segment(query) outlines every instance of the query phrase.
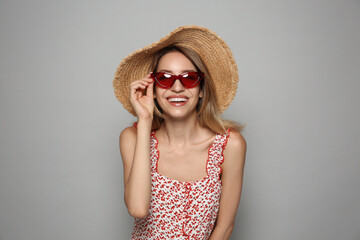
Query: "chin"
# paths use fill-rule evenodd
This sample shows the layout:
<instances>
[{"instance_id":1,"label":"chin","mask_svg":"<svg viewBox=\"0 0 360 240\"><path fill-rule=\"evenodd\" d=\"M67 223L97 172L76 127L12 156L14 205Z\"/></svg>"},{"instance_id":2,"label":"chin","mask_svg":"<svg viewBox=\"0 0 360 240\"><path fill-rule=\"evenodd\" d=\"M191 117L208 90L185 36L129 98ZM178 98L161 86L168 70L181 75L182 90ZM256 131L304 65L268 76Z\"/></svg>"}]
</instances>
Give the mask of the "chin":
<instances>
[{"instance_id":1,"label":"chin","mask_svg":"<svg viewBox=\"0 0 360 240\"><path fill-rule=\"evenodd\" d=\"M185 119L192 117L194 115L196 115L196 111L189 112L181 110L182 109L175 109L175 110L164 113L167 118L176 120Z\"/></svg>"}]
</instances>

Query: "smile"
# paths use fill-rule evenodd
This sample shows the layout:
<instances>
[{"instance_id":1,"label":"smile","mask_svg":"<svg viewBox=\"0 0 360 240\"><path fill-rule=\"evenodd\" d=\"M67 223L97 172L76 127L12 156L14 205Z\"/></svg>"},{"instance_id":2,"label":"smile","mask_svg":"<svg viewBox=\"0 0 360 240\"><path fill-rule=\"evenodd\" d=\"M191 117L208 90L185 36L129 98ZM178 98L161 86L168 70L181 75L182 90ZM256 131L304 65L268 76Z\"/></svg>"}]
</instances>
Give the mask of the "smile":
<instances>
[{"instance_id":1,"label":"smile","mask_svg":"<svg viewBox=\"0 0 360 240\"><path fill-rule=\"evenodd\" d=\"M171 102L183 102L187 101L187 98L169 98L168 101Z\"/></svg>"},{"instance_id":2,"label":"smile","mask_svg":"<svg viewBox=\"0 0 360 240\"><path fill-rule=\"evenodd\" d=\"M186 104L189 98L182 96L180 97L168 97L167 100L171 105L179 107L180 106L182 106Z\"/></svg>"}]
</instances>

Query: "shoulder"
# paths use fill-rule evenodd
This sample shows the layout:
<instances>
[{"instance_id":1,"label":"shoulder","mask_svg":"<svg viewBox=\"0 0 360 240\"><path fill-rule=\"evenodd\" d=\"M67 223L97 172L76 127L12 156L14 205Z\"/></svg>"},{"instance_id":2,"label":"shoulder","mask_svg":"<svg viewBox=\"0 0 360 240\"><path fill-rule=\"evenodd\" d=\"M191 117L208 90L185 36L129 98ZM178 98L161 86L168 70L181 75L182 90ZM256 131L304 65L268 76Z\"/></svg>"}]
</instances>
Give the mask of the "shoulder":
<instances>
[{"instance_id":1,"label":"shoulder","mask_svg":"<svg viewBox=\"0 0 360 240\"><path fill-rule=\"evenodd\" d=\"M226 144L226 146L223 153L224 155L225 160L223 164L224 164L224 167L229 166L227 167L232 167L236 165L243 165L245 161L245 157L246 153L247 145L246 141L243 135L239 132L233 130L229 132L228 140Z\"/></svg>"},{"instance_id":2,"label":"shoulder","mask_svg":"<svg viewBox=\"0 0 360 240\"><path fill-rule=\"evenodd\" d=\"M119 145L121 157L125 168L125 166L130 166L131 162L132 162L135 146L136 145L137 131L135 127L133 126L129 126L131 127L127 127L120 133L119 140Z\"/></svg>"},{"instance_id":3,"label":"shoulder","mask_svg":"<svg viewBox=\"0 0 360 240\"><path fill-rule=\"evenodd\" d=\"M120 149L123 147L129 146L135 143L136 141L137 133L137 129L133 126L129 126L131 127L127 127L121 131L119 138Z\"/></svg>"},{"instance_id":4,"label":"shoulder","mask_svg":"<svg viewBox=\"0 0 360 240\"><path fill-rule=\"evenodd\" d=\"M226 148L229 150L242 150L242 151L246 150L247 145L246 141L244 137L240 132L232 130L230 130L229 133L228 140Z\"/></svg>"},{"instance_id":5,"label":"shoulder","mask_svg":"<svg viewBox=\"0 0 360 240\"><path fill-rule=\"evenodd\" d=\"M120 138L129 137L136 137L136 133L137 129L133 126L128 126L130 127L126 127L125 130L124 128L120 134Z\"/></svg>"}]
</instances>

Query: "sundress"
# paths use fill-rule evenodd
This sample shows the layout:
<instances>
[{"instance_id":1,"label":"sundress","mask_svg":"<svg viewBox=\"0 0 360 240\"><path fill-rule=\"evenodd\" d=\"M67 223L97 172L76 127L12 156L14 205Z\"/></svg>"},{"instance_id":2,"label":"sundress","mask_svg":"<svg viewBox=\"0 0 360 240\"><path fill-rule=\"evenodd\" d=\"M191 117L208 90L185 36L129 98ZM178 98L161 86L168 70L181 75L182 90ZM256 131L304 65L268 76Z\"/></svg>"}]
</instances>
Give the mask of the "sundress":
<instances>
[{"instance_id":1,"label":"sundress","mask_svg":"<svg viewBox=\"0 0 360 240\"><path fill-rule=\"evenodd\" d=\"M150 142L151 182L151 200L149 212L147 216L143 218L135 218L131 239L135 240L144 239L189 239L204 240L209 238L214 227L219 209L220 198L222 190L221 175L222 170L220 165L224 160L223 151L229 138L229 130L223 134L217 133L213 142L209 148L208 153L208 157L206 166L207 176L200 180L196 181L183 182L169 178L158 173L157 166L159 156L158 143L154 131L151 132Z\"/></svg>"}]
</instances>

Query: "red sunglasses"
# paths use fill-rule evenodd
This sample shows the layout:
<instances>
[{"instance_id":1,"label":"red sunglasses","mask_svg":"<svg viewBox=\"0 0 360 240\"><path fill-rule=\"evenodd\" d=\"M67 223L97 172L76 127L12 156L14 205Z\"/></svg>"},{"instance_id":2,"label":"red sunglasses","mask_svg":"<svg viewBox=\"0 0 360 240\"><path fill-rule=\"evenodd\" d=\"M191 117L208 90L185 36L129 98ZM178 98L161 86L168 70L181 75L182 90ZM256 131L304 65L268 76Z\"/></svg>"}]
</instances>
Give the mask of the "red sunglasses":
<instances>
[{"instance_id":1,"label":"red sunglasses","mask_svg":"<svg viewBox=\"0 0 360 240\"><path fill-rule=\"evenodd\" d=\"M155 81L158 86L165 89L171 88L174 83L178 78L182 84L185 88L193 88L197 86L201 81L203 79L204 73L200 72L188 72L178 75L174 75L169 73L161 72L155 72L157 73L152 73L151 76Z\"/></svg>"}]
</instances>

